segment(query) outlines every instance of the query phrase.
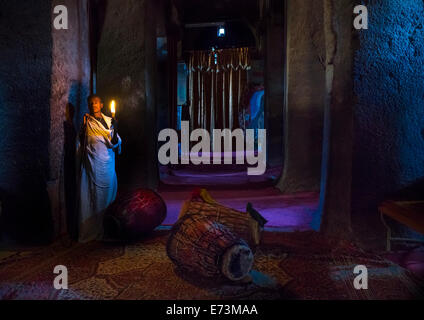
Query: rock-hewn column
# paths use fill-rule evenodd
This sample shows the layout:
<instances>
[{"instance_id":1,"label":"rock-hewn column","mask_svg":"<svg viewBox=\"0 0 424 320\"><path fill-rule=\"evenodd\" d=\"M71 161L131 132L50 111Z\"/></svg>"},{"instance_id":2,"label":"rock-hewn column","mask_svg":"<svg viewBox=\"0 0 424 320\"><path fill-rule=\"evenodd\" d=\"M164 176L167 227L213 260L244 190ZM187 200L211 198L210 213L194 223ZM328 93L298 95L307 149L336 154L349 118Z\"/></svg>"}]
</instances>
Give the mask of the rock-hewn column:
<instances>
[{"instance_id":1,"label":"rock-hewn column","mask_svg":"<svg viewBox=\"0 0 424 320\"><path fill-rule=\"evenodd\" d=\"M273 166L281 164L281 156L283 145L283 115L285 91L284 87L285 49L285 40L284 1L279 0L270 2L269 12L266 23L267 24L266 39L265 76L265 106L266 122L265 126L267 130L267 162L269 166Z\"/></svg>"},{"instance_id":2,"label":"rock-hewn column","mask_svg":"<svg viewBox=\"0 0 424 320\"><path fill-rule=\"evenodd\" d=\"M322 58L324 54L322 1L310 0L288 1L286 10L287 28L287 54L286 65L287 73L285 82L287 94L285 106L283 102L280 106L285 108L283 118L284 140L284 151L283 174L277 186L284 193L319 190L321 154L322 121L324 97L323 83L325 78ZM284 39L280 39L281 44ZM282 93L283 88L279 88Z\"/></svg>"},{"instance_id":3,"label":"rock-hewn column","mask_svg":"<svg viewBox=\"0 0 424 320\"><path fill-rule=\"evenodd\" d=\"M136 0L131 0L123 2L119 0L109 0L105 8L104 17L98 47L98 58L97 91L102 97L107 107L112 99L117 100L117 118L119 122L119 132L123 140L122 154L118 159L118 178L120 187L150 187L155 188L158 182L157 160L156 107L156 7L152 1Z\"/></svg>"},{"instance_id":4,"label":"rock-hewn column","mask_svg":"<svg viewBox=\"0 0 424 320\"><path fill-rule=\"evenodd\" d=\"M352 163L353 119L353 51L352 43L353 21L353 5L352 0L324 0L324 24L325 46L325 71L326 79L325 84L324 135L323 150L321 196L320 208L321 212L321 224L320 229L323 233L345 237L349 237L351 232L351 197Z\"/></svg>"},{"instance_id":5,"label":"rock-hewn column","mask_svg":"<svg viewBox=\"0 0 424 320\"><path fill-rule=\"evenodd\" d=\"M76 202L75 191L65 187L65 176L76 175L71 163L66 163L65 152L76 147L69 139L69 129L73 124L76 132L83 114L87 111L86 99L89 93L90 68L88 4L86 0L81 1L75 0L53 0L51 10L58 5L65 5L68 10L68 30L52 28L52 59L50 113L49 175L47 186L51 204L54 226L56 235L64 233L66 229L66 217L74 216L76 212L69 212L69 205L65 206L64 202ZM71 108L74 116L65 126L67 108Z\"/></svg>"}]
</instances>

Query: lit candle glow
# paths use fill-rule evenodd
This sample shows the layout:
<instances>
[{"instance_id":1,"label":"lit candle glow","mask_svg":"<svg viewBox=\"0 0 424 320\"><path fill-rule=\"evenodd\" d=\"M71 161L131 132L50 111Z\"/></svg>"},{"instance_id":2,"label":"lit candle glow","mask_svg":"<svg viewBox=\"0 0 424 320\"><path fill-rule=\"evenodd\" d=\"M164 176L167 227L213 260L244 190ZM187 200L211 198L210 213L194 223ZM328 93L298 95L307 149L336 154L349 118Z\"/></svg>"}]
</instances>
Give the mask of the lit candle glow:
<instances>
[{"instance_id":1,"label":"lit candle glow","mask_svg":"<svg viewBox=\"0 0 424 320\"><path fill-rule=\"evenodd\" d=\"M115 118L116 108L116 104L115 100L112 100L111 103L110 107L111 113L113 118Z\"/></svg>"}]
</instances>

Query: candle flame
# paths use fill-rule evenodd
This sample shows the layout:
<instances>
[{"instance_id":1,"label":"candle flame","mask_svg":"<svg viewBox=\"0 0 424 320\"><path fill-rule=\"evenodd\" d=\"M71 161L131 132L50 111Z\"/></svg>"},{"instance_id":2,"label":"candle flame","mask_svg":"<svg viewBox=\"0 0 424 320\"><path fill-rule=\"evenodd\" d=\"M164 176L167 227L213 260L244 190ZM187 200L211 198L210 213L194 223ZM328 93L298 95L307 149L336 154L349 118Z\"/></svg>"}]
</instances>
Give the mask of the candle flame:
<instances>
[{"instance_id":1,"label":"candle flame","mask_svg":"<svg viewBox=\"0 0 424 320\"><path fill-rule=\"evenodd\" d=\"M115 100L112 100L111 102L110 109L113 116L115 115L116 111L116 104Z\"/></svg>"}]
</instances>

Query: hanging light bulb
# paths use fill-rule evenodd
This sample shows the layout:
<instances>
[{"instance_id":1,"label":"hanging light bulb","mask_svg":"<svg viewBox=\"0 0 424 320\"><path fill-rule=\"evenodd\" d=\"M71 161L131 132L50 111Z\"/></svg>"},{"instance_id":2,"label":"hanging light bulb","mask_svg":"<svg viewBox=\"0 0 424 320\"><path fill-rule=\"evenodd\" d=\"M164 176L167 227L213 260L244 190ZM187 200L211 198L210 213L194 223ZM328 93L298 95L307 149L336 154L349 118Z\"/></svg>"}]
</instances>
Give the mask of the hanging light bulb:
<instances>
[{"instance_id":1,"label":"hanging light bulb","mask_svg":"<svg viewBox=\"0 0 424 320\"><path fill-rule=\"evenodd\" d=\"M224 26L219 26L218 29L218 37L223 38L221 37L225 37L226 33L226 30Z\"/></svg>"}]
</instances>

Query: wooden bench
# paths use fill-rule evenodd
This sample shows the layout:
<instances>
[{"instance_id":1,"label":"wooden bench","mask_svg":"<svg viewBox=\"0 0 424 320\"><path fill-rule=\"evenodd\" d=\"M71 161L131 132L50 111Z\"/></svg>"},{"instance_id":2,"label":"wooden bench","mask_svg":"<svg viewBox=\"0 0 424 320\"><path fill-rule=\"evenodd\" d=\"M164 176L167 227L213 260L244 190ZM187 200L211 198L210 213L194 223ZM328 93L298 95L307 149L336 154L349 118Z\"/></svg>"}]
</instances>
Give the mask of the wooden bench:
<instances>
[{"instance_id":1,"label":"wooden bench","mask_svg":"<svg viewBox=\"0 0 424 320\"><path fill-rule=\"evenodd\" d=\"M379 210L382 221L387 230L387 240L386 244L387 252L391 250L391 241L414 242L424 242L423 240L417 239L405 238L393 237L391 229L386 222L385 215L396 221L406 226L419 233L424 234L424 201L386 201L379 206Z\"/></svg>"}]
</instances>

